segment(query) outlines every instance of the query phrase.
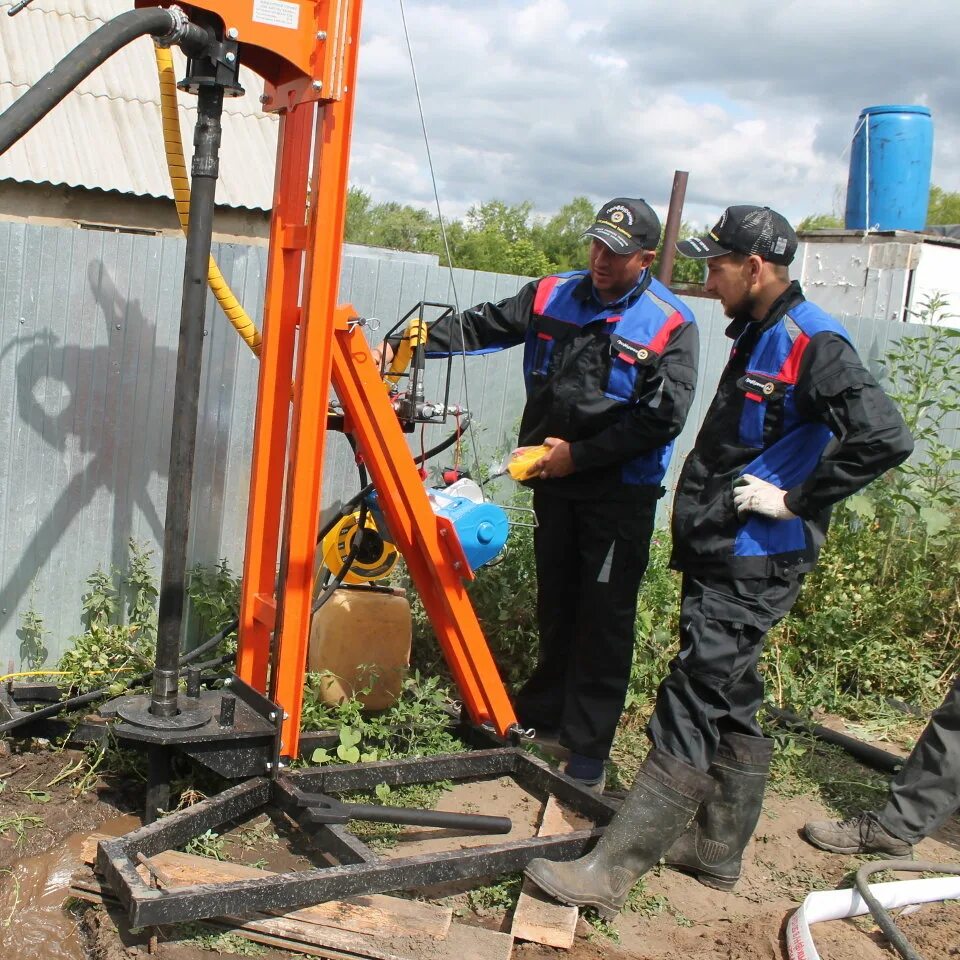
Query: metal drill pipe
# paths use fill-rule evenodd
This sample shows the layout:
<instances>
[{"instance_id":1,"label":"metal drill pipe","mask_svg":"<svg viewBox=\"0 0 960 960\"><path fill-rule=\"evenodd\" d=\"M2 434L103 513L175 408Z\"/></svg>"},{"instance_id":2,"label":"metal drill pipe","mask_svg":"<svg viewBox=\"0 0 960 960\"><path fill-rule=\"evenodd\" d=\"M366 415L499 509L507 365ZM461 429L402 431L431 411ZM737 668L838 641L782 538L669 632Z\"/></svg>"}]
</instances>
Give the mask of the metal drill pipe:
<instances>
[{"instance_id":1,"label":"metal drill pipe","mask_svg":"<svg viewBox=\"0 0 960 960\"><path fill-rule=\"evenodd\" d=\"M201 85L198 94L198 113L194 137L189 224L185 262L169 467L163 559L158 608L158 632L150 713L164 717L176 716L178 708L179 657L186 583L187 555L202 364L207 273L211 247L224 91L220 85Z\"/></svg>"}]
</instances>

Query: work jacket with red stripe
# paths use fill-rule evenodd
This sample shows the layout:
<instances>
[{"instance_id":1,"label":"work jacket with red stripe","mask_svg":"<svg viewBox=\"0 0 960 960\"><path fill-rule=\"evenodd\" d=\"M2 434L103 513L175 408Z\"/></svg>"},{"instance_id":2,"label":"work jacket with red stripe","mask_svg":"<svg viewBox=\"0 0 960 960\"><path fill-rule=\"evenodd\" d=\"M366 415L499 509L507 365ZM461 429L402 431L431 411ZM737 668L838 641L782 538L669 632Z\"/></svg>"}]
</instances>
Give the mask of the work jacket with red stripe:
<instances>
[{"instance_id":1,"label":"work jacket with red stripe","mask_svg":"<svg viewBox=\"0 0 960 960\"><path fill-rule=\"evenodd\" d=\"M531 481L530 486L567 497L623 499L659 497L674 440L682 429L694 395L698 358L697 330L691 310L646 271L632 290L614 303L601 304L586 270L546 277L524 286L516 295L498 303L485 303L433 325L427 343L428 355L436 356L464 350L471 355L523 344L526 397L519 433L520 445L535 445L552 436L569 441L576 470L568 477Z\"/></svg>"},{"instance_id":2,"label":"work jacket with red stripe","mask_svg":"<svg viewBox=\"0 0 960 960\"><path fill-rule=\"evenodd\" d=\"M776 576L807 571L813 567L826 533L832 504L851 494L908 457L914 445L898 410L863 366L843 326L806 298L794 281L772 307L764 321L734 320L726 332L735 342L714 399L681 474L673 510L674 565L686 570L712 569L739 578ZM778 521L751 512L738 519L733 504L734 483L748 473L788 491L784 502L797 517Z\"/></svg>"}]
</instances>

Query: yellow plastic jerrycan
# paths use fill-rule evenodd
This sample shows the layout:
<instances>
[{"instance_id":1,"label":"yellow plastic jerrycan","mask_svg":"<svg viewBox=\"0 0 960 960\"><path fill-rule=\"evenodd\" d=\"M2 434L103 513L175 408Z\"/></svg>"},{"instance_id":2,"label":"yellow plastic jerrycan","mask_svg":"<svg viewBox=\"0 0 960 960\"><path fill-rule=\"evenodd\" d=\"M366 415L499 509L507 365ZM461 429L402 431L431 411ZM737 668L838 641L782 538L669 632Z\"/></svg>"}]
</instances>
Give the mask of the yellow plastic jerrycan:
<instances>
[{"instance_id":1,"label":"yellow plastic jerrycan","mask_svg":"<svg viewBox=\"0 0 960 960\"><path fill-rule=\"evenodd\" d=\"M383 709L392 705L399 696L409 663L412 637L412 620L409 602L402 590L358 586L339 588L313 617L308 654L308 671L329 673L320 686L324 703L336 704L355 696L369 709Z\"/></svg>"}]
</instances>

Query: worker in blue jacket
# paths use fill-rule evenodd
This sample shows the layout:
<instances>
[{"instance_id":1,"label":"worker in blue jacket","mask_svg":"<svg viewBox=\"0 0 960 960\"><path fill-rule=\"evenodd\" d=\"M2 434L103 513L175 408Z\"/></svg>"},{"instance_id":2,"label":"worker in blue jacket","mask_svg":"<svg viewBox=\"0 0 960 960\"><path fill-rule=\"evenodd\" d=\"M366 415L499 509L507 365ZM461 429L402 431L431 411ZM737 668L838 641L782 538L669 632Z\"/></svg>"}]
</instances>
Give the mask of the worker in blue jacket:
<instances>
[{"instance_id":1,"label":"worker in blue jacket","mask_svg":"<svg viewBox=\"0 0 960 960\"><path fill-rule=\"evenodd\" d=\"M428 356L484 352L522 344L526 399L519 431L519 445L550 447L530 485L538 524L534 537L538 590L539 651L535 671L517 695L519 721L548 742L556 738L569 752L565 772L589 786L602 789L604 768L624 704L633 656L638 589L647 564L657 502L675 438L683 427L694 397L698 360L697 330L691 310L650 274L662 227L654 211L642 199L616 198L603 205L585 236L591 238L590 269L549 276L529 282L516 295L496 303L485 303L437 322L429 330ZM394 345L383 348L389 362Z\"/></svg>"},{"instance_id":2,"label":"worker in blue jacket","mask_svg":"<svg viewBox=\"0 0 960 960\"><path fill-rule=\"evenodd\" d=\"M673 566L682 572L679 651L660 687L647 732L652 746L622 807L591 854L572 863L533 860L526 872L541 888L566 903L594 907L610 918L620 909L634 881L661 858L713 887L730 890L739 879L742 853L758 820L772 753L772 741L764 737L755 717L763 700L763 680L757 668L764 636L795 603L805 573L812 569L827 531L831 507L909 457L914 444L899 412L861 362L844 327L805 297L787 271L797 249L796 235L784 217L764 206L729 207L709 234L678 243L679 253L707 261L706 292L716 294L731 322L725 333L734 343L715 396L679 479L672 520Z\"/></svg>"}]
</instances>

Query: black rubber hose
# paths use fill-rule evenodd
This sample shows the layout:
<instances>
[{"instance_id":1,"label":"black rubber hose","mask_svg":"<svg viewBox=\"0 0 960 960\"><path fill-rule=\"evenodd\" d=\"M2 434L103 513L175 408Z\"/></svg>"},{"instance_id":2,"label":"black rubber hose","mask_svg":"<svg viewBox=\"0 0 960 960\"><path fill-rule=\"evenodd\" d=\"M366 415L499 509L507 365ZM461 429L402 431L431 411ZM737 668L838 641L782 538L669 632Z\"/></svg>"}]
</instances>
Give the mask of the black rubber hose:
<instances>
[{"instance_id":1,"label":"black rubber hose","mask_svg":"<svg viewBox=\"0 0 960 960\"><path fill-rule=\"evenodd\" d=\"M65 711L73 710L109 696L111 691L111 687L103 687L50 705L16 718L0 723L0 735L33 722L55 716ZM187 666L221 642L232 632L237 629L239 621L234 619L216 634L179 659L179 667ZM153 669L130 679L123 687L123 691L151 682L153 675Z\"/></svg>"},{"instance_id":2,"label":"black rubber hose","mask_svg":"<svg viewBox=\"0 0 960 960\"><path fill-rule=\"evenodd\" d=\"M872 768L891 774L898 773L904 762L904 758L875 747L862 741L815 723L789 711L765 704L764 709L775 725L788 729L806 732L818 739L840 747L854 757Z\"/></svg>"},{"instance_id":3,"label":"black rubber hose","mask_svg":"<svg viewBox=\"0 0 960 960\"><path fill-rule=\"evenodd\" d=\"M118 16L94 32L69 53L0 116L0 156L23 136L95 69L128 44L142 36L164 37L169 35L182 24L171 11L161 8L131 10ZM191 49L200 50L210 39L204 28L189 24L181 44Z\"/></svg>"},{"instance_id":4,"label":"black rubber hose","mask_svg":"<svg viewBox=\"0 0 960 960\"><path fill-rule=\"evenodd\" d=\"M924 873L928 872L955 875L960 875L960 864L941 864L921 861L885 860L865 863L857 871L855 878L856 887L874 919L891 944L905 960L923 960L922 956L913 949L888 912L870 890L869 876L886 870Z\"/></svg>"},{"instance_id":5,"label":"black rubber hose","mask_svg":"<svg viewBox=\"0 0 960 960\"><path fill-rule=\"evenodd\" d=\"M317 542L320 543L342 518L347 515L374 490L375 485L371 482L364 485L361 490L342 505L339 513L322 527L318 535ZM451 434L438 444L421 454L414 457L414 462L420 465L440 454L453 445L470 429L471 421L468 414L463 420L458 430Z\"/></svg>"}]
</instances>

